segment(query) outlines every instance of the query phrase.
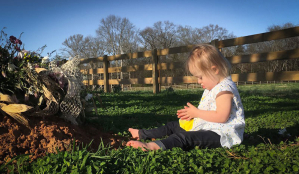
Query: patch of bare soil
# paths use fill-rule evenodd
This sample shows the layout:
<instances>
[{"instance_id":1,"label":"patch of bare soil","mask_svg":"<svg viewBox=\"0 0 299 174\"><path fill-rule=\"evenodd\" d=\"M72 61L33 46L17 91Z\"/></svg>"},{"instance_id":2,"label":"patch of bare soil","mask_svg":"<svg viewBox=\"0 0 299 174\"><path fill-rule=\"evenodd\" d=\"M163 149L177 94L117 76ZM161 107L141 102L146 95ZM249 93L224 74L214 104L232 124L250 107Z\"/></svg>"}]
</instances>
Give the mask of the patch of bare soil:
<instances>
[{"instance_id":1,"label":"patch of bare soil","mask_svg":"<svg viewBox=\"0 0 299 174\"><path fill-rule=\"evenodd\" d=\"M30 117L30 125L32 125L32 130L20 124L12 118L8 116L3 116L0 112L0 165L9 161L15 156L23 154L30 154L30 158L33 160L44 156L48 153L55 153L57 148L61 151L70 150L73 145L73 141L75 140L77 146L83 144L84 146L93 141L89 149L91 151L97 151L102 139L105 145L110 145L114 148L118 148L125 145L125 142L128 138L105 132L98 128L92 125L73 125L61 118L55 116L42 118L38 117Z\"/></svg>"}]
</instances>

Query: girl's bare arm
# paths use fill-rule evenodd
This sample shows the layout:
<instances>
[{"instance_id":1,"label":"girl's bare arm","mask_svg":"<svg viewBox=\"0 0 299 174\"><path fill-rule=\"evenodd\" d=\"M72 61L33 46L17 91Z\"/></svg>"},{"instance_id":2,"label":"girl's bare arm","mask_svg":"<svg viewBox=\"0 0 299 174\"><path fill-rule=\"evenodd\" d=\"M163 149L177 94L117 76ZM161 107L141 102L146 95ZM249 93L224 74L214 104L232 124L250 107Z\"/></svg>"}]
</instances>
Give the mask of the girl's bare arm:
<instances>
[{"instance_id":1,"label":"girl's bare arm","mask_svg":"<svg viewBox=\"0 0 299 174\"><path fill-rule=\"evenodd\" d=\"M177 111L178 118L189 120L196 117L199 118L203 119L210 122L225 123L228 119L231 111L231 107L233 95L232 93L227 91L223 91L218 94L216 98L216 111L209 111L201 110L189 103L182 109Z\"/></svg>"}]
</instances>

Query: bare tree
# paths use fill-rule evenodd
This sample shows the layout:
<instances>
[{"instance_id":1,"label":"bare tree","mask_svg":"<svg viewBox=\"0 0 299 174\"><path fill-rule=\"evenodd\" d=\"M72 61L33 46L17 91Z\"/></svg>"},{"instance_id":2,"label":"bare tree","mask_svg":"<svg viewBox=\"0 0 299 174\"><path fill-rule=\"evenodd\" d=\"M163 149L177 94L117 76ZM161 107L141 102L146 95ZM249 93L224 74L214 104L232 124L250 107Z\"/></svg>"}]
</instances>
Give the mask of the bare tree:
<instances>
[{"instance_id":1,"label":"bare tree","mask_svg":"<svg viewBox=\"0 0 299 174\"><path fill-rule=\"evenodd\" d=\"M134 25L126 18L121 18L117 16L113 15L110 15L106 18L101 20L99 27L96 31L98 37L103 41L105 49L106 54L111 55L123 54L126 53L135 51L136 47L137 38L136 37L137 30L136 30ZM112 65L118 66L120 62L116 61L115 62L111 62L111 66ZM122 60L121 60L120 63L122 67ZM120 75L122 76L122 72ZM118 77L118 72L117 75Z\"/></svg>"},{"instance_id":2,"label":"bare tree","mask_svg":"<svg viewBox=\"0 0 299 174\"><path fill-rule=\"evenodd\" d=\"M222 40L236 37L232 34L234 33L229 33L228 30L217 25L211 24L209 24L209 25L202 28L201 27L202 35L203 42L208 43L215 39Z\"/></svg>"},{"instance_id":3,"label":"bare tree","mask_svg":"<svg viewBox=\"0 0 299 174\"><path fill-rule=\"evenodd\" d=\"M162 22L160 21L155 23L154 23L153 27L148 27L143 30L139 33L143 41L142 43L145 49L160 49L169 48L177 45L177 37L176 39L177 26L171 22L167 21Z\"/></svg>"},{"instance_id":4,"label":"bare tree","mask_svg":"<svg viewBox=\"0 0 299 174\"><path fill-rule=\"evenodd\" d=\"M188 26L183 26L179 25L177 31L177 36L179 41L179 45L192 45L200 43L204 42L202 40L203 35L201 30L197 28L193 29L192 27Z\"/></svg>"},{"instance_id":5,"label":"bare tree","mask_svg":"<svg viewBox=\"0 0 299 174\"><path fill-rule=\"evenodd\" d=\"M105 44L105 50L108 55L114 55L123 53L127 53L132 51L135 49L133 45L135 45L136 40L136 36L137 30L136 30L134 25L126 18L121 18L117 16L113 15L110 15L106 18L101 20L99 27L96 31L97 35Z\"/></svg>"},{"instance_id":6,"label":"bare tree","mask_svg":"<svg viewBox=\"0 0 299 174\"><path fill-rule=\"evenodd\" d=\"M82 34L78 34L71 36L65 40L62 44L65 46L62 50L66 55L64 56L69 56L73 57L75 56L79 56L82 58L94 58L102 56L104 54L104 50L102 41L97 38L90 36L84 38ZM90 68L95 68L99 66L103 63L88 63L90 64L85 64L79 66L83 69ZM94 80L98 78L98 75L94 75L92 74L90 78Z\"/></svg>"},{"instance_id":7,"label":"bare tree","mask_svg":"<svg viewBox=\"0 0 299 174\"><path fill-rule=\"evenodd\" d=\"M77 55L84 56L84 54L82 53L84 50L84 42L83 35L79 34L77 34L72 36L71 36L65 40L62 44L65 48L61 49L68 54L73 57Z\"/></svg>"},{"instance_id":8,"label":"bare tree","mask_svg":"<svg viewBox=\"0 0 299 174\"><path fill-rule=\"evenodd\" d=\"M141 42L142 43L145 50L148 49L156 49L157 47L156 43L157 41L157 37L154 30L150 27L145 28L144 30L140 31L140 35L142 39Z\"/></svg>"},{"instance_id":9,"label":"bare tree","mask_svg":"<svg viewBox=\"0 0 299 174\"><path fill-rule=\"evenodd\" d=\"M103 55L104 49L103 51L103 46L102 42L95 38L90 36L84 38L83 35L79 34L78 34L71 36L65 40L62 44L65 47L61 50L66 53L70 56L74 57L74 56L78 55L83 58L91 58L98 57L102 55Z\"/></svg>"},{"instance_id":10,"label":"bare tree","mask_svg":"<svg viewBox=\"0 0 299 174\"><path fill-rule=\"evenodd\" d=\"M104 47L103 42L99 39L95 37L93 37L89 36L85 38L85 44L86 42L85 48L87 53L86 54L88 58L95 58L101 56L105 55L104 54Z\"/></svg>"},{"instance_id":11,"label":"bare tree","mask_svg":"<svg viewBox=\"0 0 299 174\"><path fill-rule=\"evenodd\" d=\"M211 24L207 25L209 26L205 26L199 29L201 32L201 42L204 43L209 43L213 40L219 39L217 40L223 40L237 37L231 32L231 33L226 29L217 25ZM234 51L238 48L235 47L230 47L222 49L222 54L226 57L232 56Z\"/></svg>"}]
</instances>

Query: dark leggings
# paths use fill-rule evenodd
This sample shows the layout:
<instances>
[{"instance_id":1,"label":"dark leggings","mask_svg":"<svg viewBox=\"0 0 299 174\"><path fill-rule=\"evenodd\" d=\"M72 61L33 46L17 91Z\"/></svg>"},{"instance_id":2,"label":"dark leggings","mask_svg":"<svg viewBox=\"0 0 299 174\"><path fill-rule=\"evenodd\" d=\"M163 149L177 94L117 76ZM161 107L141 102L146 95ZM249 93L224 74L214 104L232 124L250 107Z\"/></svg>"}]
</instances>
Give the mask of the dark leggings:
<instances>
[{"instance_id":1,"label":"dark leggings","mask_svg":"<svg viewBox=\"0 0 299 174\"><path fill-rule=\"evenodd\" d=\"M166 136L168 136L167 138L160 140L155 141L156 144L160 146L160 148L164 150L166 149L170 149L174 147L180 147L185 150L191 149L197 146L204 148L214 148L221 147L220 141L220 137L217 133L210 131L203 130L195 131L186 131L180 127L179 122L180 121L172 121L174 122L169 122L164 126L162 126L158 128L148 130L142 129L139 130L139 138L141 139L162 138Z\"/></svg>"}]
</instances>

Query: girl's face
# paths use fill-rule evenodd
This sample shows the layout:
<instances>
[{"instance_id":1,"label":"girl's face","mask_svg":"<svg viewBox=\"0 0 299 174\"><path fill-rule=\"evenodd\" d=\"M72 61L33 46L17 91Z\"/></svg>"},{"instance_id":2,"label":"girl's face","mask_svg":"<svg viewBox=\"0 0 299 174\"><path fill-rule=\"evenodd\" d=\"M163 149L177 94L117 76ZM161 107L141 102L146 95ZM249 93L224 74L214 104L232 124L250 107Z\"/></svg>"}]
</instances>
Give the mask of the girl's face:
<instances>
[{"instance_id":1,"label":"girl's face","mask_svg":"<svg viewBox=\"0 0 299 174\"><path fill-rule=\"evenodd\" d=\"M202 87L202 88L210 90L214 88L214 87L220 82L214 79L216 78L210 78L209 76L203 75L201 76L196 76L198 80L198 85L199 83Z\"/></svg>"},{"instance_id":2,"label":"girl's face","mask_svg":"<svg viewBox=\"0 0 299 174\"><path fill-rule=\"evenodd\" d=\"M205 75L201 73L199 73L194 76L197 77L198 81L198 85L199 83L202 87L203 88L209 90L213 89L221 80L221 79L218 74L219 73L212 74L209 76Z\"/></svg>"}]
</instances>

